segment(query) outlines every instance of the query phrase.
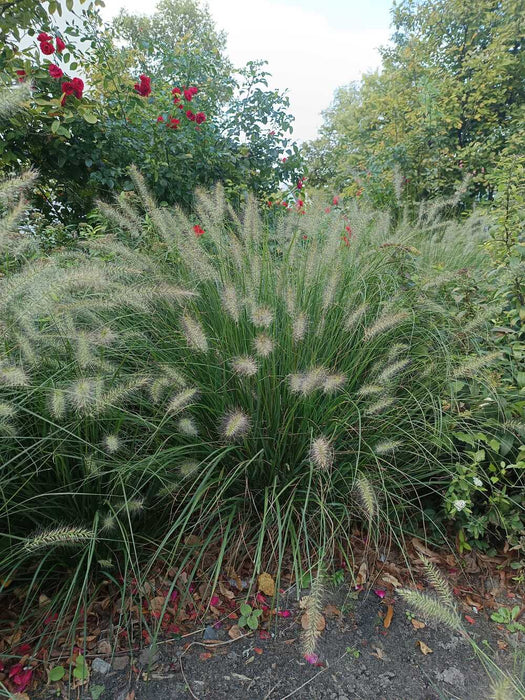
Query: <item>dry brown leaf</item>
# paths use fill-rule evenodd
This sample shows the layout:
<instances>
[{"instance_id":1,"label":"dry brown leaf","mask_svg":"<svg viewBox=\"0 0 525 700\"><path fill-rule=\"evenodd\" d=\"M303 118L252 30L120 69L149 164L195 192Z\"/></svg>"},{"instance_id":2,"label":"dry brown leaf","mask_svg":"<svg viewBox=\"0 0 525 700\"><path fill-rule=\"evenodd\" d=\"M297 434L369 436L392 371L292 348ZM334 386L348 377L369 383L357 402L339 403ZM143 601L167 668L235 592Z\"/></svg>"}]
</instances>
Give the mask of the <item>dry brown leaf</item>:
<instances>
[{"instance_id":1,"label":"dry brown leaf","mask_svg":"<svg viewBox=\"0 0 525 700\"><path fill-rule=\"evenodd\" d=\"M219 589L222 595L230 600L234 599L235 595L230 589L226 588L226 586L221 582L219 582Z\"/></svg>"},{"instance_id":2,"label":"dry brown leaf","mask_svg":"<svg viewBox=\"0 0 525 700\"><path fill-rule=\"evenodd\" d=\"M383 623L384 628L387 629L389 628L393 618L394 610L393 605L388 605L387 608L387 612L385 617Z\"/></svg>"},{"instance_id":3,"label":"dry brown leaf","mask_svg":"<svg viewBox=\"0 0 525 700\"><path fill-rule=\"evenodd\" d=\"M261 592L266 595L270 596L274 596L275 592L275 584L274 580L270 574L266 573L261 573L258 578L258 587Z\"/></svg>"},{"instance_id":4,"label":"dry brown leaf","mask_svg":"<svg viewBox=\"0 0 525 700\"><path fill-rule=\"evenodd\" d=\"M371 652L371 655L379 659L384 660L384 651L379 647L374 647L374 652Z\"/></svg>"},{"instance_id":5,"label":"dry brown leaf","mask_svg":"<svg viewBox=\"0 0 525 700\"><path fill-rule=\"evenodd\" d=\"M428 655L434 651L423 642L419 640L418 639L417 643L419 646L421 651L424 655Z\"/></svg>"},{"instance_id":6,"label":"dry brown leaf","mask_svg":"<svg viewBox=\"0 0 525 700\"><path fill-rule=\"evenodd\" d=\"M234 625L229 629L228 633L231 639L237 639L244 635L243 634L241 629L238 625Z\"/></svg>"},{"instance_id":7,"label":"dry brown leaf","mask_svg":"<svg viewBox=\"0 0 525 700\"><path fill-rule=\"evenodd\" d=\"M184 543L188 546L195 546L200 545L202 544L202 540L198 536L190 534L191 535L186 536L184 540Z\"/></svg>"},{"instance_id":8,"label":"dry brown leaf","mask_svg":"<svg viewBox=\"0 0 525 700\"><path fill-rule=\"evenodd\" d=\"M424 555L424 556L432 561L436 562L440 562L440 557L433 551L426 546L422 541L415 537L414 536L411 540L414 547L419 553Z\"/></svg>"},{"instance_id":9,"label":"dry brown leaf","mask_svg":"<svg viewBox=\"0 0 525 700\"><path fill-rule=\"evenodd\" d=\"M126 695L126 700L135 700L135 692L136 691L132 690Z\"/></svg>"},{"instance_id":10,"label":"dry brown leaf","mask_svg":"<svg viewBox=\"0 0 525 700\"><path fill-rule=\"evenodd\" d=\"M471 596L467 595L465 599L466 603L471 607L475 608L478 611L482 610L483 606L482 602L478 600L474 600Z\"/></svg>"},{"instance_id":11,"label":"dry brown leaf","mask_svg":"<svg viewBox=\"0 0 525 700\"><path fill-rule=\"evenodd\" d=\"M326 627L326 621L324 616L320 615L317 623L316 630L321 633ZM309 627L309 617L307 613L304 613L301 618L301 625L306 631Z\"/></svg>"},{"instance_id":12,"label":"dry brown leaf","mask_svg":"<svg viewBox=\"0 0 525 700\"><path fill-rule=\"evenodd\" d=\"M401 582L394 576L388 573L386 573L382 575L382 580L386 583L390 584L397 588L402 586Z\"/></svg>"},{"instance_id":13,"label":"dry brown leaf","mask_svg":"<svg viewBox=\"0 0 525 700\"><path fill-rule=\"evenodd\" d=\"M367 581L368 575L368 567L366 561L363 561L360 566L359 569L356 579L356 585L362 585Z\"/></svg>"},{"instance_id":14,"label":"dry brown leaf","mask_svg":"<svg viewBox=\"0 0 525 700\"><path fill-rule=\"evenodd\" d=\"M149 601L149 609L153 612L159 612L163 609L165 602L166 602L165 597L162 596L158 596L153 598Z\"/></svg>"},{"instance_id":15,"label":"dry brown leaf","mask_svg":"<svg viewBox=\"0 0 525 700\"><path fill-rule=\"evenodd\" d=\"M502 650L506 650L508 647L508 643L502 640L498 640L497 643L499 649Z\"/></svg>"},{"instance_id":16,"label":"dry brown leaf","mask_svg":"<svg viewBox=\"0 0 525 700\"><path fill-rule=\"evenodd\" d=\"M423 622L412 618L411 621L412 624L415 629L422 629L426 627L426 624Z\"/></svg>"},{"instance_id":17,"label":"dry brown leaf","mask_svg":"<svg viewBox=\"0 0 525 700\"><path fill-rule=\"evenodd\" d=\"M341 611L336 607L333 605L330 604L326 605L323 611L324 615L328 617L340 617L341 615Z\"/></svg>"}]
</instances>

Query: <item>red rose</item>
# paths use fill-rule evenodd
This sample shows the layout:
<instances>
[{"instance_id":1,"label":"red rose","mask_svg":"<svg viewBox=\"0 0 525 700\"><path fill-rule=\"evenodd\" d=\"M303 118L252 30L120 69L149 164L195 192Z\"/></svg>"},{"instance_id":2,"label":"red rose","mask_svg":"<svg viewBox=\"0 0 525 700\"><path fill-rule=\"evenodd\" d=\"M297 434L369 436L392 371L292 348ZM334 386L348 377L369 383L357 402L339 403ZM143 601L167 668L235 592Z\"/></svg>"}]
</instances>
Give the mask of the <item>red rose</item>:
<instances>
[{"instance_id":1,"label":"red rose","mask_svg":"<svg viewBox=\"0 0 525 700\"><path fill-rule=\"evenodd\" d=\"M152 92L151 85L151 78L145 75L141 75L139 78L140 82L135 84L134 88L140 95L144 97L148 97Z\"/></svg>"},{"instance_id":2,"label":"red rose","mask_svg":"<svg viewBox=\"0 0 525 700\"><path fill-rule=\"evenodd\" d=\"M298 181L297 186L298 189L302 189L303 185L303 182L302 181Z\"/></svg>"},{"instance_id":3,"label":"red rose","mask_svg":"<svg viewBox=\"0 0 525 700\"><path fill-rule=\"evenodd\" d=\"M186 112L186 116L189 120L194 121L196 120L196 116L191 110L187 110Z\"/></svg>"},{"instance_id":4,"label":"red rose","mask_svg":"<svg viewBox=\"0 0 525 700\"><path fill-rule=\"evenodd\" d=\"M172 90L172 95L181 95L181 89L177 87L174 87Z\"/></svg>"},{"instance_id":5,"label":"red rose","mask_svg":"<svg viewBox=\"0 0 525 700\"><path fill-rule=\"evenodd\" d=\"M57 52L61 53L66 47L66 45L63 40L59 37L56 37L56 44Z\"/></svg>"},{"instance_id":6,"label":"red rose","mask_svg":"<svg viewBox=\"0 0 525 700\"><path fill-rule=\"evenodd\" d=\"M283 157L282 160L283 163L286 163L287 159L286 157Z\"/></svg>"},{"instance_id":7,"label":"red rose","mask_svg":"<svg viewBox=\"0 0 525 700\"><path fill-rule=\"evenodd\" d=\"M77 77L76 77L72 79L71 84L73 88L73 91L78 100L82 99L83 94L84 84L83 80Z\"/></svg>"},{"instance_id":8,"label":"red rose","mask_svg":"<svg viewBox=\"0 0 525 700\"><path fill-rule=\"evenodd\" d=\"M195 121L199 124L204 123L202 122L206 121L206 116L204 112L198 112L195 116Z\"/></svg>"},{"instance_id":9,"label":"red rose","mask_svg":"<svg viewBox=\"0 0 525 700\"><path fill-rule=\"evenodd\" d=\"M205 232L199 225L195 225L193 228L193 230L196 236L198 237L202 236Z\"/></svg>"},{"instance_id":10,"label":"red rose","mask_svg":"<svg viewBox=\"0 0 525 700\"><path fill-rule=\"evenodd\" d=\"M18 82L24 82L25 79L27 75L26 71L22 69L20 69L15 71L18 76Z\"/></svg>"},{"instance_id":11,"label":"red rose","mask_svg":"<svg viewBox=\"0 0 525 700\"><path fill-rule=\"evenodd\" d=\"M157 122L163 123L165 121L162 115L159 115L157 118Z\"/></svg>"},{"instance_id":12,"label":"red rose","mask_svg":"<svg viewBox=\"0 0 525 700\"><path fill-rule=\"evenodd\" d=\"M335 195L337 196L334 196L332 202L333 200L333 205L336 206L339 204L339 196Z\"/></svg>"},{"instance_id":13,"label":"red rose","mask_svg":"<svg viewBox=\"0 0 525 700\"><path fill-rule=\"evenodd\" d=\"M66 81L64 83L63 81L61 88L64 95L72 95L75 91L71 81Z\"/></svg>"},{"instance_id":14,"label":"red rose","mask_svg":"<svg viewBox=\"0 0 525 700\"><path fill-rule=\"evenodd\" d=\"M183 92L184 96L187 101L191 101L194 95L198 94L198 88L194 87L190 87L188 88L184 88Z\"/></svg>"},{"instance_id":15,"label":"red rose","mask_svg":"<svg viewBox=\"0 0 525 700\"><path fill-rule=\"evenodd\" d=\"M62 70L57 65L53 64L51 64L48 69L49 74L52 78L57 79L61 78L64 74Z\"/></svg>"},{"instance_id":16,"label":"red rose","mask_svg":"<svg viewBox=\"0 0 525 700\"><path fill-rule=\"evenodd\" d=\"M46 55L52 55L55 51L55 49L51 41L42 41L40 44L40 48L43 54Z\"/></svg>"},{"instance_id":17,"label":"red rose","mask_svg":"<svg viewBox=\"0 0 525 700\"><path fill-rule=\"evenodd\" d=\"M171 116L167 125L169 128L174 129L178 129L178 128L180 124L180 120L176 118L172 117Z\"/></svg>"},{"instance_id":18,"label":"red rose","mask_svg":"<svg viewBox=\"0 0 525 700\"><path fill-rule=\"evenodd\" d=\"M37 41L42 42L52 41L52 37L46 33L44 32L42 32L37 35Z\"/></svg>"}]
</instances>

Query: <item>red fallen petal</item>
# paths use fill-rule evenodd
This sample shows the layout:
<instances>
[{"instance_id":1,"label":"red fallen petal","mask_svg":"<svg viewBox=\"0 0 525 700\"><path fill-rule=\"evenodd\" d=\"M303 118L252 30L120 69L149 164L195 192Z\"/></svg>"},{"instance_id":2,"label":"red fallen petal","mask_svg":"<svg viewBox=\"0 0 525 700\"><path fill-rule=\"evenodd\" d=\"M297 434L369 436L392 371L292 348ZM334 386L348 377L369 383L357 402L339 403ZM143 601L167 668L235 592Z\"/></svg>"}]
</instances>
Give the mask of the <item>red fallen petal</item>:
<instances>
[{"instance_id":1,"label":"red fallen petal","mask_svg":"<svg viewBox=\"0 0 525 700\"><path fill-rule=\"evenodd\" d=\"M318 663L319 659L318 655L314 653L310 653L312 654L305 654L304 657L306 661L310 664L314 665Z\"/></svg>"},{"instance_id":2,"label":"red fallen petal","mask_svg":"<svg viewBox=\"0 0 525 700\"><path fill-rule=\"evenodd\" d=\"M213 596L210 601L210 605L216 607L220 602L220 598L217 596Z\"/></svg>"},{"instance_id":3,"label":"red fallen petal","mask_svg":"<svg viewBox=\"0 0 525 700\"><path fill-rule=\"evenodd\" d=\"M22 664L18 663L11 667L9 671L9 678L11 678L16 675L23 671L23 667Z\"/></svg>"},{"instance_id":4,"label":"red fallen petal","mask_svg":"<svg viewBox=\"0 0 525 700\"><path fill-rule=\"evenodd\" d=\"M382 599L385 597L386 593L387 592L383 589L375 589L374 592L376 595Z\"/></svg>"},{"instance_id":5,"label":"red fallen petal","mask_svg":"<svg viewBox=\"0 0 525 700\"><path fill-rule=\"evenodd\" d=\"M465 619L471 624L475 624L476 622L476 620L470 616L469 615L465 615Z\"/></svg>"},{"instance_id":6,"label":"red fallen petal","mask_svg":"<svg viewBox=\"0 0 525 700\"><path fill-rule=\"evenodd\" d=\"M28 669L21 673L14 676L11 680L16 684L18 690L23 691L29 684L31 680L32 674L33 673L32 669Z\"/></svg>"},{"instance_id":7,"label":"red fallen petal","mask_svg":"<svg viewBox=\"0 0 525 700\"><path fill-rule=\"evenodd\" d=\"M270 633L266 630L260 630L259 635L260 639L265 639L263 640L270 639Z\"/></svg>"}]
</instances>

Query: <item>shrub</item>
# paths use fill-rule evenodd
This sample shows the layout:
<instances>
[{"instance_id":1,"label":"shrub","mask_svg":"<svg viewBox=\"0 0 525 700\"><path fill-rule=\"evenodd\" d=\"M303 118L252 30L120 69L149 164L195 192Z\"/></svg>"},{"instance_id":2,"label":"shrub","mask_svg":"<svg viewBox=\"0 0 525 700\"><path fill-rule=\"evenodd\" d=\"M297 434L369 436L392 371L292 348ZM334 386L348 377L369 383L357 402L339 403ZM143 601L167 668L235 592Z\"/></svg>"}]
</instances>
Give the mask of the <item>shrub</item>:
<instances>
[{"instance_id":1,"label":"shrub","mask_svg":"<svg viewBox=\"0 0 525 700\"><path fill-rule=\"evenodd\" d=\"M435 303L418 281L428 262L415 247L426 234L390 235L388 221L354 208L350 213L352 239L336 215L314 205L307 214L283 213L271 229L264 225L255 200L249 200L240 215L226 204L220 187L211 195L197 194L198 226L179 209L157 208L137 171L132 174L147 214L147 224L131 205L102 208L120 227L119 235L87 242L82 251L58 253L47 259L29 262L20 272L0 280L3 348L0 360L1 442L0 570L3 579L32 581L26 608L41 586L57 590L54 606L65 605L79 587L86 596L90 582L138 579L137 590L162 565L192 577L206 573L212 586L227 563L249 560L254 571L280 571L286 560L297 576L324 561L328 566L335 551L351 561L351 531L358 525L372 537L400 539L421 518L421 502L445 490L459 456L451 438L452 431L472 429L450 391L450 381L464 373L482 372L483 361L464 359L472 350L464 329L436 312ZM459 249L452 261L436 236L433 256L439 249L450 270L463 262Z\"/></svg>"}]
</instances>

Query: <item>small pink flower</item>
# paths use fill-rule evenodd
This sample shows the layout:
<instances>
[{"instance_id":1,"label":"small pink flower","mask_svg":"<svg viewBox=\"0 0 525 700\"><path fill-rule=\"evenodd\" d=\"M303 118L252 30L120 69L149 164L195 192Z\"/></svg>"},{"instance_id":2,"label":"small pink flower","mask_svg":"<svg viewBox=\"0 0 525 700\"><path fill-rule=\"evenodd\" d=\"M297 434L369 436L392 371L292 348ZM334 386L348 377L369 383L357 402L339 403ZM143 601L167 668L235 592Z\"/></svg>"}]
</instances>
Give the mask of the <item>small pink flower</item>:
<instances>
[{"instance_id":1,"label":"small pink flower","mask_svg":"<svg viewBox=\"0 0 525 700\"><path fill-rule=\"evenodd\" d=\"M379 597L382 599L385 597L386 593L387 592L383 589L374 589L374 593Z\"/></svg>"},{"instance_id":2,"label":"small pink flower","mask_svg":"<svg viewBox=\"0 0 525 700\"><path fill-rule=\"evenodd\" d=\"M277 615L284 618L288 618L291 617L291 611L289 610L284 610L280 611L277 611Z\"/></svg>"}]
</instances>

